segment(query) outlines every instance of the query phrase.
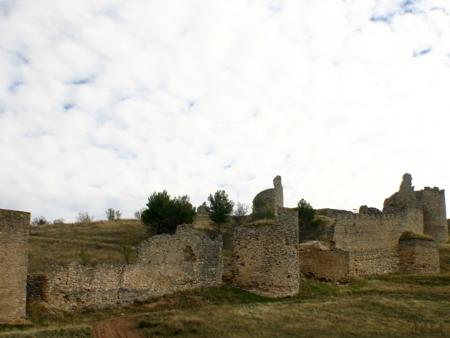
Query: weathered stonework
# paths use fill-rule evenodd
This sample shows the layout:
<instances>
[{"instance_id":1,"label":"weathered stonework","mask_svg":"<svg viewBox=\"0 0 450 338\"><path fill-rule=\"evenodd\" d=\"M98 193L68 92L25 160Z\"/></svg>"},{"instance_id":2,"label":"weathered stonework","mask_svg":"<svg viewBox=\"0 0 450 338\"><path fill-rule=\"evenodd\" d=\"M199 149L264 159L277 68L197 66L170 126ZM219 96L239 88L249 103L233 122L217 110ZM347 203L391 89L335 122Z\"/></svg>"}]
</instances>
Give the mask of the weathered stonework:
<instances>
[{"instance_id":1,"label":"weathered stonework","mask_svg":"<svg viewBox=\"0 0 450 338\"><path fill-rule=\"evenodd\" d=\"M448 239L448 228L446 220L446 214L445 191L438 188L431 188L427 187L420 191L414 191L414 187L412 185L412 178L410 174L404 174L402 182L399 191L385 200L384 205L383 212L388 213L397 213L402 212L408 209L413 209L420 208L423 212L424 233L433 237L438 242L446 242Z\"/></svg>"},{"instance_id":2,"label":"weathered stonework","mask_svg":"<svg viewBox=\"0 0 450 338\"><path fill-rule=\"evenodd\" d=\"M58 267L48 277L48 304L55 307L65 309L77 309L89 307L107 307L119 304L129 304L135 301L141 301L171 293L202 287L209 287L221 285L222 281L222 245L220 237L215 240L211 239L204 233L186 226L179 226L175 235L160 235L152 237L141 244L138 249L138 260L135 264L121 265L100 265L93 267L87 267L76 264L65 267Z\"/></svg>"},{"instance_id":3,"label":"weathered stonework","mask_svg":"<svg viewBox=\"0 0 450 338\"><path fill-rule=\"evenodd\" d=\"M283 189L281 180L281 176L276 176L273 181L274 187L275 188L267 189L257 194L253 200L253 215L263 215L272 214L276 216L279 208L283 208L284 204L283 197Z\"/></svg>"},{"instance_id":4,"label":"weathered stonework","mask_svg":"<svg viewBox=\"0 0 450 338\"><path fill-rule=\"evenodd\" d=\"M30 214L25 212L15 211L0 209L0 323L19 324L25 320L26 316L26 286L28 266L28 253Z\"/></svg>"},{"instance_id":5,"label":"weathered stonework","mask_svg":"<svg viewBox=\"0 0 450 338\"><path fill-rule=\"evenodd\" d=\"M445 203L444 192L436 188L426 188L418 193L414 191L411 175L405 174L398 192L385 200L383 211L365 206L361 207L358 214L343 210L323 209L319 213L335 219L334 223L313 229L307 233L316 235L316 239L309 236L299 236L308 240L322 241L320 250L315 246L307 243L299 245L300 264L302 272L316 275L320 278L333 279L337 276L341 277L347 270L348 277L386 274L407 270L408 259L401 260L400 247L406 243L400 244L402 233L409 232L420 234L430 234L435 240L443 241L447 234L444 230L445 212ZM414 250L426 252L424 258L434 256L424 249L433 246L433 241L421 245L417 244ZM435 271L435 260L430 259L430 271ZM411 266L412 270L420 270L415 266ZM329 268L333 260L333 269ZM409 257L415 257L412 253ZM322 249L329 247L329 250Z\"/></svg>"},{"instance_id":6,"label":"weathered stonework","mask_svg":"<svg viewBox=\"0 0 450 338\"><path fill-rule=\"evenodd\" d=\"M233 271L232 284L240 288L268 297L285 297L297 294L299 289L299 268L297 247L298 239L298 219L296 210L280 208L278 212L280 217L275 221L262 221L243 225L235 229L233 251Z\"/></svg>"},{"instance_id":7,"label":"weathered stonework","mask_svg":"<svg viewBox=\"0 0 450 338\"><path fill-rule=\"evenodd\" d=\"M350 252L327 246L320 242L315 241L313 242L307 242L299 245L299 253L300 271L309 276L319 279L336 281L345 280L350 276Z\"/></svg>"},{"instance_id":8,"label":"weathered stonework","mask_svg":"<svg viewBox=\"0 0 450 338\"><path fill-rule=\"evenodd\" d=\"M403 234L400 240L399 250L400 266L400 272L404 273L419 274L430 274L439 273L440 268L439 263L439 252L436 243L430 238L413 237L408 232L405 237Z\"/></svg>"},{"instance_id":9,"label":"weathered stonework","mask_svg":"<svg viewBox=\"0 0 450 338\"><path fill-rule=\"evenodd\" d=\"M205 206L201 206L197 208L197 212L195 216L192 225L193 229L210 230L214 230L216 227L214 223L210 218L209 213L206 207Z\"/></svg>"}]
</instances>

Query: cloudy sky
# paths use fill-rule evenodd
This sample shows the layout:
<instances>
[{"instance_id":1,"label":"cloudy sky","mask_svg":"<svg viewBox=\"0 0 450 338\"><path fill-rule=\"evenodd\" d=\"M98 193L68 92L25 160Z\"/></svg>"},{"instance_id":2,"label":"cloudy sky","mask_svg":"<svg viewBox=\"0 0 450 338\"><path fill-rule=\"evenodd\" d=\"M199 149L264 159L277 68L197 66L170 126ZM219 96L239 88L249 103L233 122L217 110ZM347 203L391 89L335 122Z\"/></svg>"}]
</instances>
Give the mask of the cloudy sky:
<instances>
[{"instance_id":1,"label":"cloudy sky","mask_svg":"<svg viewBox=\"0 0 450 338\"><path fill-rule=\"evenodd\" d=\"M35 216L73 220L79 211L88 211L98 219L105 218L104 210L109 207L120 209L128 217L144 206L149 193L166 189L173 195L188 194L197 206L217 189L225 189L233 200L249 204L258 191L271 187L273 177L279 173L283 178L286 205L293 207L302 196L314 206L353 209L365 204L381 208L384 198L397 190L403 173L411 172L416 187L437 186L450 189L450 124L450 2L446 0L285 0L157 0L0 0L0 207L30 211Z\"/></svg>"}]
</instances>

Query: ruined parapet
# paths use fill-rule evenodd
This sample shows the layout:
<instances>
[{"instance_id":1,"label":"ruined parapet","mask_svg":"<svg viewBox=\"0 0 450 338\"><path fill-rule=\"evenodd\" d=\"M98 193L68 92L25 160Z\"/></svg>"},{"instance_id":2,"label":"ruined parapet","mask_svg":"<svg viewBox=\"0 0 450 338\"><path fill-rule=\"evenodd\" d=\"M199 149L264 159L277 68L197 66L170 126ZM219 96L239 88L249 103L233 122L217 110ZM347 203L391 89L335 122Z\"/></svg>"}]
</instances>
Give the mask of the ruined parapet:
<instances>
[{"instance_id":1,"label":"ruined parapet","mask_svg":"<svg viewBox=\"0 0 450 338\"><path fill-rule=\"evenodd\" d=\"M348 279L350 275L350 253L347 251L332 247L328 243L324 243L317 241L312 241L300 244L298 248L300 268L300 272L317 279L324 280L339 281Z\"/></svg>"},{"instance_id":2,"label":"ruined parapet","mask_svg":"<svg viewBox=\"0 0 450 338\"><path fill-rule=\"evenodd\" d=\"M233 270L232 285L268 297L285 297L297 294L299 289L299 266L297 246L298 240L298 220L295 213L288 209L280 209L280 218L276 221L258 221L235 228L233 251L232 255L233 261Z\"/></svg>"},{"instance_id":3,"label":"ruined parapet","mask_svg":"<svg viewBox=\"0 0 450 338\"><path fill-rule=\"evenodd\" d=\"M46 292L48 304L56 308L63 309L103 308L118 305L130 304L136 301L143 301L156 297L180 291L184 291L202 287L211 287L221 285L223 268L222 261L222 245L221 238L212 239L202 231L192 229L190 225L179 225L176 234L171 235L165 234L154 236L141 243L138 249L138 258L135 264L103 264L92 267L75 264L57 267L49 274L46 282L47 288Z\"/></svg>"},{"instance_id":4,"label":"ruined parapet","mask_svg":"<svg viewBox=\"0 0 450 338\"><path fill-rule=\"evenodd\" d=\"M207 208L203 205L199 207L198 206L196 215L194 217L192 225L193 229L210 230L214 230L216 227L214 223L210 218Z\"/></svg>"},{"instance_id":5,"label":"ruined parapet","mask_svg":"<svg viewBox=\"0 0 450 338\"><path fill-rule=\"evenodd\" d=\"M424 218L424 233L431 236L438 242L447 242L449 234L448 229L446 212L445 191L438 188L437 187L433 188L426 187L424 190L416 192L416 196L423 210Z\"/></svg>"},{"instance_id":6,"label":"ruined parapet","mask_svg":"<svg viewBox=\"0 0 450 338\"><path fill-rule=\"evenodd\" d=\"M30 214L25 212L15 211L0 209L0 323L15 324L20 324L24 322L26 317L26 288L28 264L28 255Z\"/></svg>"},{"instance_id":7,"label":"ruined parapet","mask_svg":"<svg viewBox=\"0 0 450 338\"><path fill-rule=\"evenodd\" d=\"M440 266L439 265L439 253L438 248L434 240L430 237L424 236L419 234L415 234L411 232L406 232L401 237L399 243L400 272L404 273L419 274L430 274L439 273Z\"/></svg>"},{"instance_id":8,"label":"ruined parapet","mask_svg":"<svg viewBox=\"0 0 450 338\"><path fill-rule=\"evenodd\" d=\"M384 202L383 213L391 213L404 211L408 208L417 208L417 202L415 193L414 188L412 185L412 176L406 172L403 176L399 191L388 198Z\"/></svg>"},{"instance_id":9,"label":"ruined parapet","mask_svg":"<svg viewBox=\"0 0 450 338\"><path fill-rule=\"evenodd\" d=\"M445 191L438 188L430 188L428 187L420 191L414 191L414 187L412 185L412 178L410 174L405 174L399 191L385 200L384 205L383 212L388 213L399 213L407 211L411 209L420 209L423 213L423 232L433 237L438 242L446 242L448 239L448 228L446 220L446 214Z\"/></svg>"},{"instance_id":10,"label":"ruined parapet","mask_svg":"<svg viewBox=\"0 0 450 338\"><path fill-rule=\"evenodd\" d=\"M276 176L273 181L274 187L275 188L267 189L257 194L253 200L253 212L254 218L269 218L277 215L278 211L278 208L282 208L284 206L283 197L283 189L281 180L281 176Z\"/></svg>"}]
</instances>

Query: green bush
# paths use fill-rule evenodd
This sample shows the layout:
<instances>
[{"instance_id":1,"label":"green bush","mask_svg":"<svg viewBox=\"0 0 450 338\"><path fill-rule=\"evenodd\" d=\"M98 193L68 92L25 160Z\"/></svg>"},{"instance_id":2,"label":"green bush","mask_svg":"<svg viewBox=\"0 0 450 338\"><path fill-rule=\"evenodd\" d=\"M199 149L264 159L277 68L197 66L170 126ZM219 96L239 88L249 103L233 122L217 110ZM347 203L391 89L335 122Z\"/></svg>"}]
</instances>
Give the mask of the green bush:
<instances>
[{"instance_id":1,"label":"green bush","mask_svg":"<svg viewBox=\"0 0 450 338\"><path fill-rule=\"evenodd\" d=\"M190 202L187 195L171 198L165 189L163 192L155 192L148 198L147 208L142 212L141 217L142 222L146 225L149 232L153 234L158 234L167 233L171 234L175 233L178 225L185 223L191 223L195 214L195 209Z\"/></svg>"},{"instance_id":2,"label":"green bush","mask_svg":"<svg viewBox=\"0 0 450 338\"><path fill-rule=\"evenodd\" d=\"M228 222L234 206L234 202L230 200L227 194L224 190L217 190L214 195L211 194L208 198L209 204L210 218L217 224L223 224Z\"/></svg>"}]
</instances>

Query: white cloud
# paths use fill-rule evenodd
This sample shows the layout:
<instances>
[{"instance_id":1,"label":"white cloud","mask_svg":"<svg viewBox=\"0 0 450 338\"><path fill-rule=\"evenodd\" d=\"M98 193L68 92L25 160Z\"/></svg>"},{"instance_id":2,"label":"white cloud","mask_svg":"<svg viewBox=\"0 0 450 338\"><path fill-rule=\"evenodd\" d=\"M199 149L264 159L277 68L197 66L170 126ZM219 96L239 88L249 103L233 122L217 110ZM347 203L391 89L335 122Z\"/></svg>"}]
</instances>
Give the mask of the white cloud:
<instances>
[{"instance_id":1,"label":"white cloud","mask_svg":"<svg viewBox=\"0 0 450 338\"><path fill-rule=\"evenodd\" d=\"M30 210L33 214L72 219L80 211L88 211L101 218L108 207L120 208L127 217L144 205L151 191L166 189L173 194L189 194L196 205L218 188L225 188L233 199L250 203L254 194L270 186L272 177L281 173L285 186L286 202L292 206L303 196L317 207L357 208L361 203L381 207L382 200L396 190L402 174L408 170L414 175L416 186L435 185L450 187L450 161L446 156L450 100L447 93L450 82L450 6L445 0L421 1L229 1L225 2L197 1L54 1L0 0L0 195L1 207Z\"/></svg>"}]
</instances>

